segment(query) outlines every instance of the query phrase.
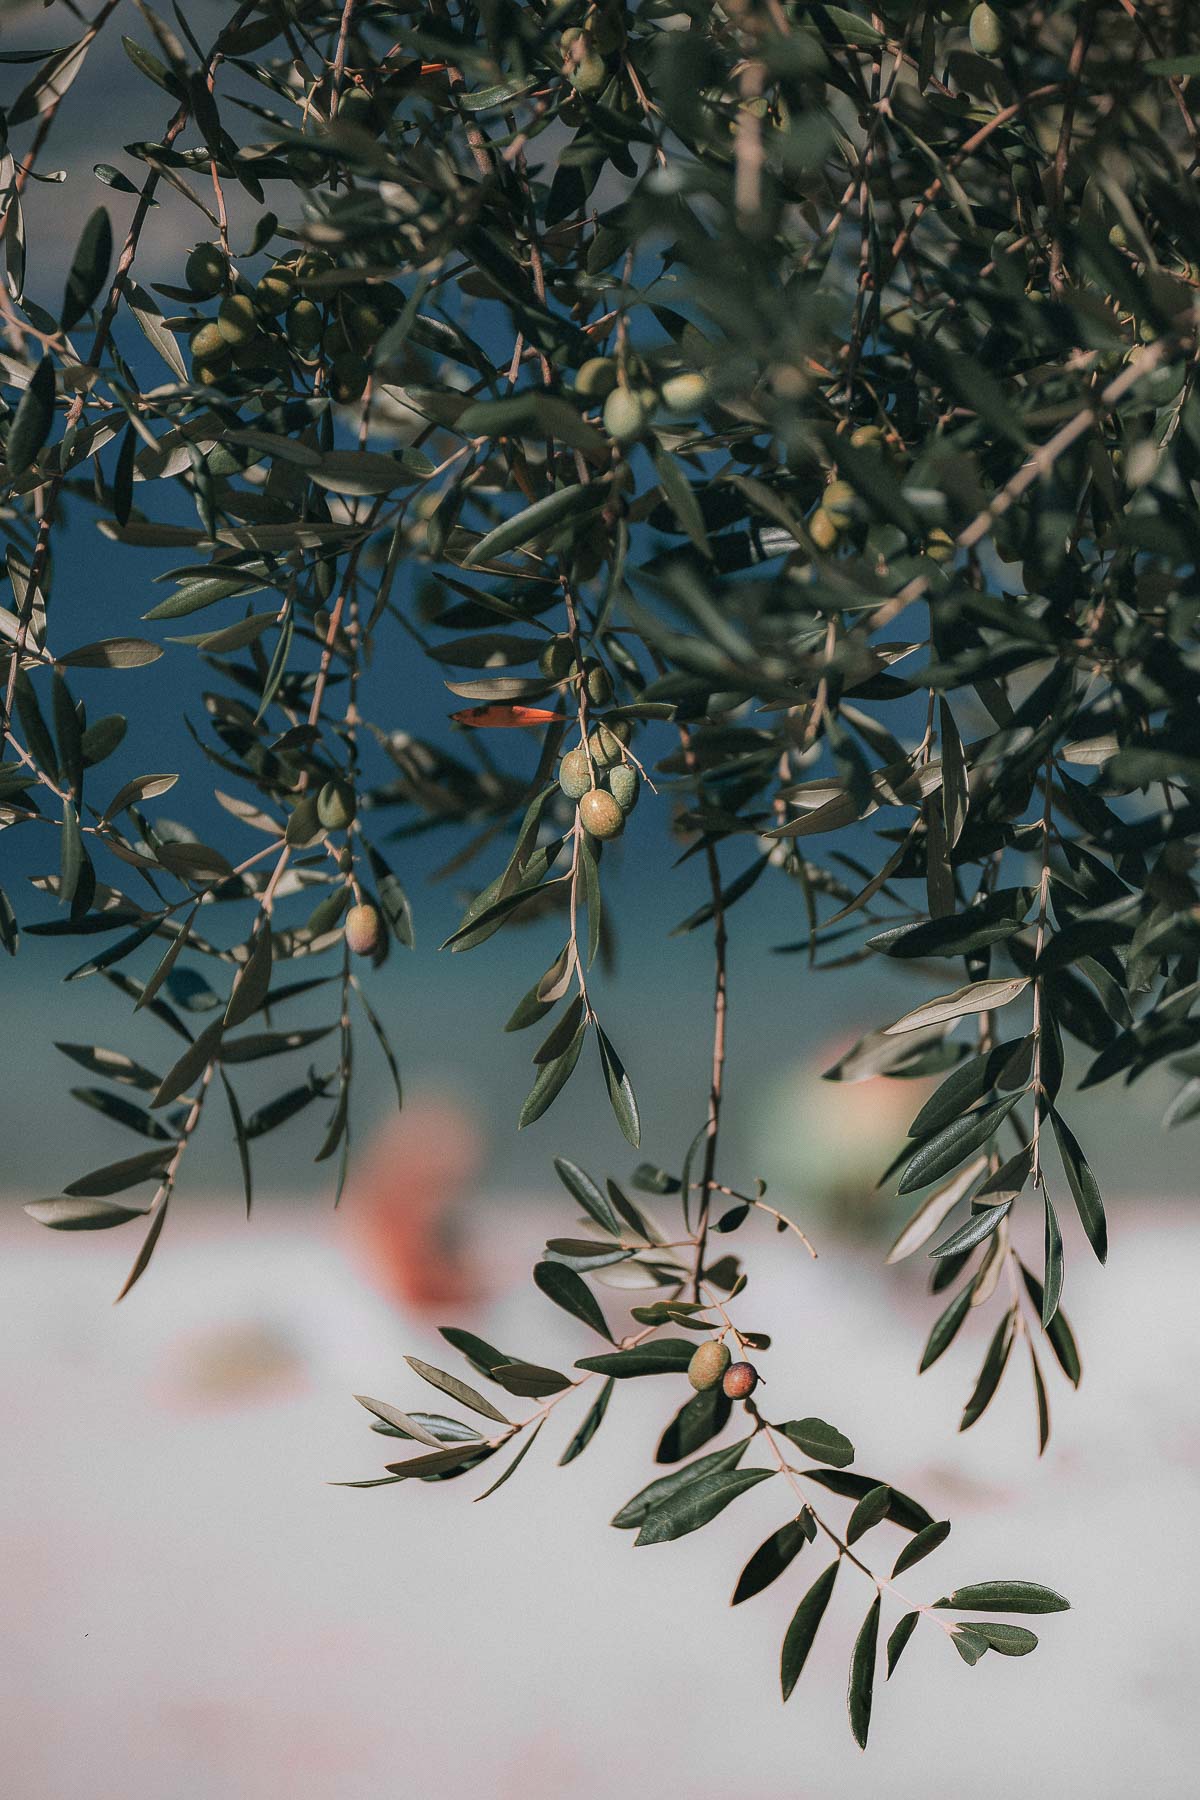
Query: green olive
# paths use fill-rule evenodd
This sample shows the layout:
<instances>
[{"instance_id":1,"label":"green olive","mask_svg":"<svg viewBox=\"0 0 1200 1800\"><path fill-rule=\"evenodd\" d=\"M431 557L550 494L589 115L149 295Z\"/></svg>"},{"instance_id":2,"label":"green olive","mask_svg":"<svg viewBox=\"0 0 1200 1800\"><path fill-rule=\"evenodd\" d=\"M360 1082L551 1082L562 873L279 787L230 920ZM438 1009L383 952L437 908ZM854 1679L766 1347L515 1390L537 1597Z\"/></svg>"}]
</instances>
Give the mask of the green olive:
<instances>
[{"instance_id":1,"label":"green olive","mask_svg":"<svg viewBox=\"0 0 1200 1800\"><path fill-rule=\"evenodd\" d=\"M580 94L594 94L599 92L608 82L608 67L603 57L592 52L582 56L568 72L569 78Z\"/></svg>"},{"instance_id":2,"label":"green olive","mask_svg":"<svg viewBox=\"0 0 1200 1800\"><path fill-rule=\"evenodd\" d=\"M575 392L584 398L602 400L616 389L618 378L618 367L613 359L606 357L593 357L584 362L575 375Z\"/></svg>"},{"instance_id":3,"label":"green olive","mask_svg":"<svg viewBox=\"0 0 1200 1800\"><path fill-rule=\"evenodd\" d=\"M373 97L363 88L352 86L344 91L339 99L337 115L339 122L348 123L368 132L373 132L375 128L375 111Z\"/></svg>"},{"instance_id":4,"label":"green olive","mask_svg":"<svg viewBox=\"0 0 1200 1800\"><path fill-rule=\"evenodd\" d=\"M317 798L317 813L321 826L327 830L345 830L355 818L357 807L356 796L352 785L346 781L334 780L323 785Z\"/></svg>"},{"instance_id":5,"label":"green olive","mask_svg":"<svg viewBox=\"0 0 1200 1800\"><path fill-rule=\"evenodd\" d=\"M289 308L286 317L286 330L289 344L296 353L305 357L311 354L321 342L322 330L322 316L320 307L311 300L302 298L294 301Z\"/></svg>"},{"instance_id":6,"label":"green olive","mask_svg":"<svg viewBox=\"0 0 1200 1800\"><path fill-rule=\"evenodd\" d=\"M258 305L265 312L271 315L277 315L283 312L293 298L294 290L290 272L281 265L277 265L264 273L257 283L255 292Z\"/></svg>"},{"instance_id":7,"label":"green olive","mask_svg":"<svg viewBox=\"0 0 1200 1800\"><path fill-rule=\"evenodd\" d=\"M841 480L835 480L827 486L822 496L821 507L842 528L849 524L853 516L855 493L850 484Z\"/></svg>"},{"instance_id":8,"label":"green olive","mask_svg":"<svg viewBox=\"0 0 1200 1800\"><path fill-rule=\"evenodd\" d=\"M821 507L808 519L808 531L814 545L820 551L827 552L835 547L841 531L840 522L831 514Z\"/></svg>"},{"instance_id":9,"label":"green olive","mask_svg":"<svg viewBox=\"0 0 1200 1800\"><path fill-rule=\"evenodd\" d=\"M639 773L631 765L623 763L614 767L608 774L608 787L621 810L626 816L632 811L638 800L641 785Z\"/></svg>"},{"instance_id":10,"label":"green olive","mask_svg":"<svg viewBox=\"0 0 1200 1800\"><path fill-rule=\"evenodd\" d=\"M617 443L633 442L641 436L645 430L650 416L650 411L641 395L626 387L617 387L608 396L604 404L603 421L606 430Z\"/></svg>"},{"instance_id":11,"label":"green olive","mask_svg":"<svg viewBox=\"0 0 1200 1800\"><path fill-rule=\"evenodd\" d=\"M353 403L361 397L369 372L367 364L361 357L351 354L336 358L331 366L330 385L335 400L342 404Z\"/></svg>"},{"instance_id":12,"label":"green olive","mask_svg":"<svg viewBox=\"0 0 1200 1800\"><path fill-rule=\"evenodd\" d=\"M590 789L580 799L578 805L579 818L585 830L593 837L605 840L615 838L624 828L624 814L613 796L602 789Z\"/></svg>"},{"instance_id":13,"label":"green olive","mask_svg":"<svg viewBox=\"0 0 1200 1800\"><path fill-rule=\"evenodd\" d=\"M351 347L360 353L373 349L383 334L386 323L380 311L370 302L360 301L348 308L345 317L345 329Z\"/></svg>"},{"instance_id":14,"label":"green olive","mask_svg":"<svg viewBox=\"0 0 1200 1800\"><path fill-rule=\"evenodd\" d=\"M985 2L977 5L972 10L969 23L969 36L972 49L979 55L985 57L995 57L1002 51L1005 41L1005 32L1003 20L993 7Z\"/></svg>"},{"instance_id":15,"label":"green olive","mask_svg":"<svg viewBox=\"0 0 1200 1800\"><path fill-rule=\"evenodd\" d=\"M229 362L229 346L215 321L208 321L197 330L191 340L191 348L193 359L200 362Z\"/></svg>"},{"instance_id":16,"label":"green olive","mask_svg":"<svg viewBox=\"0 0 1200 1800\"><path fill-rule=\"evenodd\" d=\"M237 293L228 296L223 300L218 312L218 326L222 337L230 348L241 348L249 344L257 334L259 329L258 311L254 301L249 295Z\"/></svg>"},{"instance_id":17,"label":"green olive","mask_svg":"<svg viewBox=\"0 0 1200 1800\"><path fill-rule=\"evenodd\" d=\"M566 753L560 762L558 779L561 790L570 799L579 801L592 787L592 775L586 754L582 748L576 748Z\"/></svg>"},{"instance_id":18,"label":"green olive","mask_svg":"<svg viewBox=\"0 0 1200 1800\"><path fill-rule=\"evenodd\" d=\"M563 680L569 675L574 664L574 649L570 638L566 636L557 636L548 641L539 655L539 670L547 678L556 681Z\"/></svg>"},{"instance_id":19,"label":"green olive","mask_svg":"<svg viewBox=\"0 0 1200 1800\"><path fill-rule=\"evenodd\" d=\"M377 952L383 942L383 928L380 914L374 906L366 903L353 906L345 918L344 933L346 943L353 955L370 956Z\"/></svg>"},{"instance_id":20,"label":"green olive","mask_svg":"<svg viewBox=\"0 0 1200 1800\"><path fill-rule=\"evenodd\" d=\"M624 746L629 734L627 724L622 737L619 727L600 722L589 735L588 745L592 760L599 768L608 769L623 761Z\"/></svg>"},{"instance_id":21,"label":"green olive","mask_svg":"<svg viewBox=\"0 0 1200 1800\"><path fill-rule=\"evenodd\" d=\"M692 1357L687 1370L689 1382L698 1392L714 1389L722 1380L731 1363L731 1354L725 1344L715 1339L710 1339L699 1345Z\"/></svg>"},{"instance_id":22,"label":"green olive","mask_svg":"<svg viewBox=\"0 0 1200 1800\"><path fill-rule=\"evenodd\" d=\"M613 699L613 683L607 670L599 661L589 660L584 665L588 699L594 706L606 706Z\"/></svg>"},{"instance_id":23,"label":"green olive","mask_svg":"<svg viewBox=\"0 0 1200 1800\"><path fill-rule=\"evenodd\" d=\"M663 403L671 412L682 413L695 411L704 404L708 394L708 382L705 376L697 372L683 372L667 378L662 384L661 393Z\"/></svg>"},{"instance_id":24,"label":"green olive","mask_svg":"<svg viewBox=\"0 0 1200 1800\"><path fill-rule=\"evenodd\" d=\"M324 557L315 565L314 580L314 589L321 600L328 600L336 588L338 569L336 557Z\"/></svg>"},{"instance_id":25,"label":"green olive","mask_svg":"<svg viewBox=\"0 0 1200 1800\"><path fill-rule=\"evenodd\" d=\"M215 244L205 242L196 244L187 256L185 267L185 278L191 292L205 298L213 297L224 288L229 272L228 263L222 251Z\"/></svg>"}]
</instances>

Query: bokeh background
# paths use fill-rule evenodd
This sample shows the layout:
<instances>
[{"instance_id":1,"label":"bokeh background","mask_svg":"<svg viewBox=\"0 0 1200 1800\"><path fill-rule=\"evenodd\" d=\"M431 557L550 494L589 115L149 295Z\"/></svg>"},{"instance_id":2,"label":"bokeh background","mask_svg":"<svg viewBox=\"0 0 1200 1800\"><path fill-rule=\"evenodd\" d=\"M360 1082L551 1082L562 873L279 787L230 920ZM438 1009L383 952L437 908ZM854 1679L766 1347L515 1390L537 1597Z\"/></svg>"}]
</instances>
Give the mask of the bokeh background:
<instances>
[{"instance_id":1,"label":"bokeh background","mask_svg":"<svg viewBox=\"0 0 1200 1800\"><path fill-rule=\"evenodd\" d=\"M736 1184L760 1174L820 1248L814 1264L793 1241L745 1232L754 1325L777 1337L763 1370L789 1413L826 1416L856 1441L860 1467L877 1469L956 1522L950 1543L908 1580L919 1597L980 1576L1028 1575L1068 1592L1075 1612L1043 1621L1035 1660L963 1665L941 1639L919 1631L890 1689L880 1686L867 1759L852 1746L842 1704L849 1647L870 1592L845 1571L811 1665L786 1710L778 1705L777 1645L815 1559L732 1615L726 1600L746 1555L779 1520L771 1483L694 1538L647 1552L605 1522L648 1477L658 1429L681 1398L667 1382L629 1384L584 1459L553 1469L570 1426L564 1405L515 1479L476 1511L466 1482L352 1492L327 1483L378 1473L388 1451L351 1395L425 1405L403 1352L447 1363L436 1325L461 1323L540 1362L567 1363L586 1346L528 1281L539 1243L572 1217L549 1169L556 1152L620 1176L632 1163L589 1066L546 1120L518 1137L514 1120L531 1078L526 1042L500 1034L515 1001L557 948L553 926L504 933L467 957L437 953L471 889L433 876L446 847L415 836L394 857L416 907L418 951L392 957L373 990L402 1060L409 1103L397 1122L385 1072L365 1056L357 1106L358 1173L336 1214L308 1130L267 1139L254 1218L244 1219L233 1158L216 1121L203 1136L151 1271L126 1303L110 1306L134 1251L124 1233L62 1238L31 1224L20 1207L127 1147L120 1134L66 1097L72 1074L52 1040L112 1042L151 1058L157 1027L114 1016L111 989L59 979L78 956L34 937L4 970L0 1262L0 1540L6 1545L0 1689L0 1768L19 1799L378 1800L423 1783L447 1800L617 1797L663 1783L700 1800L739 1788L759 1796L1008 1795L1015 1784L1072 1797L1186 1788L1198 1582L1192 1522L1200 1495L1195 1136L1159 1131L1169 1076L1078 1097L1069 1113L1107 1193L1113 1250L1102 1272L1073 1232L1065 1302L1083 1349L1080 1393L1052 1379L1053 1441L1038 1461L1028 1369L1016 1357L993 1409L965 1438L953 1430L991 1327L980 1320L920 1383L915 1365L933 1314L921 1267L883 1268L897 1208L874 1184L916 1104L912 1084L822 1085L818 1074L855 1035L917 992L889 970L809 973L802 958L774 953L806 930L797 891L769 878L733 917L731 1071L722 1171ZM619 948L603 1014L636 1083L650 1159L674 1166L703 1119L711 961L704 935L666 937L704 899L696 864L667 868L659 806L648 796L605 872ZM121 230L129 204L90 175L101 159L140 173L120 144L143 133L142 94L114 37L96 48L42 162L71 177L27 195L33 291L55 296L83 217L103 199ZM109 777L179 768L189 823L222 843L229 827L182 719L194 702L190 651L111 684L132 728ZM55 627L77 640L135 629L169 556L125 560L80 512L59 541ZM72 35L63 8L2 7L0 48L50 47ZM399 675L392 706L415 731L440 732L449 708L420 669ZM142 268L161 275L197 232L174 201L153 215ZM10 831L2 843L5 887L53 866L53 837ZM224 9L198 0L188 10L202 38Z\"/></svg>"}]
</instances>

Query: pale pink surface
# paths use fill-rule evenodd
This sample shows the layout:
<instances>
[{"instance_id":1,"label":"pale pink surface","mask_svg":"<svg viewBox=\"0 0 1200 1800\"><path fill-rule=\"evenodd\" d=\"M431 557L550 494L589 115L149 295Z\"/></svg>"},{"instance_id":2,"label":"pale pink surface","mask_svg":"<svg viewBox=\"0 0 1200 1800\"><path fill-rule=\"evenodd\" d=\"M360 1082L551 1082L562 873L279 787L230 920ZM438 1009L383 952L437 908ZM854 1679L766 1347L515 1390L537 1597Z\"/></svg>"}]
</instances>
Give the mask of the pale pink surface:
<instances>
[{"instance_id":1,"label":"pale pink surface","mask_svg":"<svg viewBox=\"0 0 1200 1800\"><path fill-rule=\"evenodd\" d=\"M843 1709L846 1658L870 1590L845 1570L811 1665L787 1709L778 1704L777 1647L797 1592L821 1565L811 1550L779 1586L732 1614L726 1600L743 1559L789 1509L769 1482L699 1536L641 1552L605 1521L647 1476L655 1434L679 1383L631 1383L586 1457L562 1472L550 1467L570 1427L555 1421L512 1483L476 1509L467 1483L353 1493L325 1480L378 1473L390 1450L349 1396L362 1390L404 1405L436 1404L401 1362L405 1349L454 1366L430 1326L400 1319L345 1256L345 1222L291 1223L280 1206L243 1225L232 1202L209 1201L174 1220L144 1285L119 1309L108 1305L132 1252L125 1238L54 1238L12 1213L0 1235L0 1430L6 1450L0 1516L5 1556L0 1765L13 1800L381 1800L427 1790L443 1800L611 1800L670 1787L694 1800L783 1796L996 1797L1021 1791L1118 1799L1159 1783L1173 1793L1190 1761L1200 1443L1194 1400L1200 1364L1194 1321L1200 1229L1180 1211L1117 1209L1114 1258L1101 1273L1076 1245L1066 1300L1083 1338L1086 1377L1079 1396L1052 1381L1056 1436L1042 1464L1034 1459L1028 1368L1014 1367L992 1415L963 1439L952 1431L983 1346L978 1338L917 1383L913 1371L930 1304L908 1280L833 1242L814 1267L800 1250L763 1236L752 1323L779 1334L780 1349L761 1359L771 1411L825 1416L856 1437L860 1467L892 1477L956 1523L949 1544L901 1583L918 1599L979 1576L1031 1576L1066 1590L1077 1610L1035 1623L1043 1644L1032 1660L962 1665L939 1635L920 1630L890 1688L880 1683L867 1758L852 1746ZM521 1271L559 1214L502 1198L478 1215L486 1262L492 1239L512 1285L493 1308L460 1317L505 1347L552 1363L585 1352L584 1335L538 1297ZM900 1543L888 1527L877 1536L881 1564Z\"/></svg>"}]
</instances>

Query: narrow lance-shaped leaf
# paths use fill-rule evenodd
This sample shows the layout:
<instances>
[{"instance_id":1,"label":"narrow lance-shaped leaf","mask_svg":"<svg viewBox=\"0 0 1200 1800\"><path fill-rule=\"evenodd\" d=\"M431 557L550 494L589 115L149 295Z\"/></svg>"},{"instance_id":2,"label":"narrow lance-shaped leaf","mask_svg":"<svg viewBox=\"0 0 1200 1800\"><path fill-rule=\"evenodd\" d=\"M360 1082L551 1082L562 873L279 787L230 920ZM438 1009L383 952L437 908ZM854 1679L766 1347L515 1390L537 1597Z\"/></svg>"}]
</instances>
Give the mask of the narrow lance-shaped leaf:
<instances>
[{"instance_id":1,"label":"narrow lance-shaped leaf","mask_svg":"<svg viewBox=\"0 0 1200 1800\"><path fill-rule=\"evenodd\" d=\"M1107 1228L1102 1198L1090 1167L1076 1138L1056 1110L1051 1110L1051 1118L1057 1143L1078 1213L1089 1241L1099 1261L1105 1263L1107 1256Z\"/></svg>"},{"instance_id":2,"label":"narrow lance-shaped leaf","mask_svg":"<svg viewBox=\"0 0 1200 1800\"><path fill-rule=\"evenodd\" d=\"M857 1636L852 1654L847 1697L848 1713L852 1732L861 1749L866 1747L871 1717L876 1657L882 1597L877 1592Z\"/></svg>"},{"instance_id":3,"label":"narrow lance-shaped leaf","mask_svg":"<svg viewBox=\"0 0 1200 1800\"><path fill-rule=\"evenodd\" d=\"M904 1614L889 1636L886 1647L887 1661L887 1680L891 1678L903 1652L919 1622L920 1613L914 1610Z\"/></svg>"},{"instance_id":4,"label":"narrow lance-shaped leaf","mask_svg":"<svg viewBox=\"0 0 1200 1800\"><path fill-rule=\"evenodd\" d=\"M784 1639L781 1656L781 1684L783 1701L789 1698L801 1674L833 1590L840 1565L839 1559L830 1564L816 1580L796 1610Z\"/></svg>"},{"instance_id":5,"label":"narrow lance-shaped leaf","mask_svg":"<svg viewBox=\"0 0 1200 1800\"><path fill-rule=\"evenodd\" d=\"M618 1123L627 1140L636 1149L640 1143L640 1120L636 1098L630 1081L621 1059L603 1030L597 1026L597 1035L602 1066L611 1104Z\"/></svg>"},{"instance_id":6,"label":"narrow lance-shaped leaf","mask_svg":"<svg viewBox=\"0 0 1200 1800\"><path fill-rule=\"evenodd\" d=\"M533 1272L535 1284L556 1304L611 1341L612 1335L602 1311L590 1289L578 1274L563 1264L551 1261L542 1261L536 1265Z\"/></svg>"},{"instance_id":7,"label":"narrow lance-shaped leaf","mask_svg":"<svg viewBox=\"0 0 1200 1800\"><path fill-rule=\"evenodd\" d=\"M507 1425L511 1422L489 1401L466 1383L416 1358L406 1355L405 1360L416 1373L432 1385L483 1416L503 1425Z\"/></svg>"},{"instance_id":8,"label":"narrow lance-shaped leaf","mask_svg":"<svg viewBox=\"0 0 1200 1800\"><path fill-rule=\"evenodd\" d=\"M8 438L5 453L8 479L12 481L22 475L32 466L49 435L54 418L55 378L53 361L47 355L38 365L20 401Z\"/></svg>"},{"instance_id":9,"label":"narrow lance-shaped leaf","mask_svg":"<svg viewBox=\"0 0 1200 1800\"><path fill-rule=\"evenodd\" d=\"M605 1417L615 1386L611 1377L602 1383L598 1394L568 1444L559 1460L561 1466L567 1464L582 1454L598 1431Z\"/></svg>"},{"instance_id":10,"label":"narrow lance-shaped leaf","mask_svg":"<svg viewBox=\"0 0 1200 1800\"><path fill-rule=\"evenodd\" d=\"M63 331L70 331L93 303L103 288L112 259L113 241L110 219L105 207L99 207L89 216L83 228L67 277L65 294L61 312L61 323Z\"/></svg>"},{"instance_id":11,"label":"narrow lance-shaped leaf","mask_svg":"<svg viewBox=\"0 0 1200 1800\"><path fill-rule=\"evenodd\" d=\"M739 1576L731 1601L731 1605L738 1605L762 1591L784 1573L809 1540L806 1532L798 1520L790 1520L771 1534L753 1555Z\"/></svg>"},{"instance_id":12,"label":"narrow lance-shaped leaf","mask_svg":"<svg viewBox=\"0 0 1200 1800\"><path fill-rule=\"evenodd\" d=\"M642 1489L620 1508L609 1523L619 1529L634 1529L641 1526L654 1508L675 1496L692 1482L707 1476L734 1468L740 1461L750 1442L748 1438L690 1462L655 1480Z\"/></svg>"},{"instance_id":13,"label":"narrow lance-shaped leaf","mask_svg":"<svg viewBox=\"0 0 1200 1800\"><path fill-rule=\"evenodd\" d=\"M775 1469L754 1468L718 1471L701 1477L685 1486L679 1493L661 1502L650 1511L635 1541L638 1547L670 1541L701 1528L717 1516L741 1494L778 1473Z\"/></svg>"},{"instance_id":14,"label":"narrow lance-shaped leaf","mask_svg":"<svg viewBox=\"0 0 1200 1800\"><path fill-rule=\"evenodd\" d=\"M1054 1590L1042 1585L1022 1580L997 1580L977 1583L956 1590L933 1603L937 1608L972 1611L1003 1612L1024 1614L1056 1612L1070 1610L1070 1602Z\"/></svg>"},{"instance_id":15,"label":"narrow lance-shaped leaf","mask_svg":"<svg viewBox=\"0 0 1200 1800\"><path fill-rule=\"evenodd\" d=\"M1020 1095L1012 1095L1006 1099L968 1113L937 1133L917 1150L906 1164L901 1174L897 1191L903 1194L924 1186L945 1176L965 1158L981 1148L996 1132L1017 1103Z\"/></svg>"}]
</instances>

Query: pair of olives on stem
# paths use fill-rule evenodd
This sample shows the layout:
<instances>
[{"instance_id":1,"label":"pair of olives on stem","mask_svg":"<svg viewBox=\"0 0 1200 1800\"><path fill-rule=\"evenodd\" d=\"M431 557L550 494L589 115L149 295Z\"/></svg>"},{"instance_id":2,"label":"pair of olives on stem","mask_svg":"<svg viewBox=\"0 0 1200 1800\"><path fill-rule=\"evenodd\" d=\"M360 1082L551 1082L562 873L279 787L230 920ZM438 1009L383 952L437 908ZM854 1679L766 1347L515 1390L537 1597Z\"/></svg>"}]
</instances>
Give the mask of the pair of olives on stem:
<instances>
[{"instance_id":1,"label":"pair of olives on stem","mask_svg":"<svg viewBox=\"0 0 1200 1800\"><path fill-rule=\"evenodd\" d=\"M688 1378L692 1386L699 1392L709 1391L719 1385L728 1399L748 1399L758 1385L759 1377L753 1365L745 1361L733 1362L730 1351L723 1342L713 1339L699 1345L688 1366Z\"/></svg>"}]
</instances>

